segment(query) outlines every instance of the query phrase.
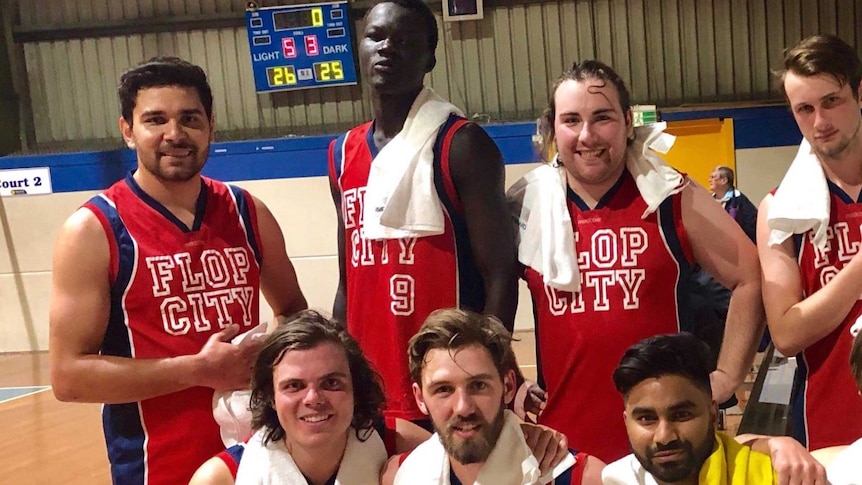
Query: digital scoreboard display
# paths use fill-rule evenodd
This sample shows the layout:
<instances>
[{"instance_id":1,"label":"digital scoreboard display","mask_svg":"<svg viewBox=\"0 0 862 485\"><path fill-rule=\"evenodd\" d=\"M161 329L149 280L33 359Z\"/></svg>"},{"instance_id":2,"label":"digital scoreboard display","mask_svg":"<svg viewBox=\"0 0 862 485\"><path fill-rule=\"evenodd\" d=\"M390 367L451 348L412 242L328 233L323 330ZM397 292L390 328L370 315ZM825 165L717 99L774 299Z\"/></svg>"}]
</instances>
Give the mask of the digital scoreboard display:
<instances>
[{"instance_id":1,"label":"digital scoreboard display","mask_svg":"<svg viewBox=\"0 0 862 485\"><path fill-rule=\"evenodd\" d=\"M298 89L358 84L352 46L348 5L346 1L338 2L248 9L245 14L255 82L256 92L269 92Z\"/></svg>"}]
</instances>

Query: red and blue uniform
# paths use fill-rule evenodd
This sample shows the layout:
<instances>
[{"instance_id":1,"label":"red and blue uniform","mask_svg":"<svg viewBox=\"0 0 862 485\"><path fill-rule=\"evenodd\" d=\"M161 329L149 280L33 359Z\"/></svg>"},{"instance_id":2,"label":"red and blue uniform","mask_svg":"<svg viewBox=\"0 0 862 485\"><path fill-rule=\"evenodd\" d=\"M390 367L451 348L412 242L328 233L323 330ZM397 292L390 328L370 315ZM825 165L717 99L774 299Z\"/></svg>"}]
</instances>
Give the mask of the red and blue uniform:
<instances>
[{"instance_id":1,"label":"red and blue uniform","mask_svg":"<svg viewBox=\"0 0 862 485\"><path fill-rule=\"evenodd\" d=\"M629 172L625 170L619 180L591 210L576 193L568 188L568 207L575 233L576 249L582 281L579 293L558 290L545 285L541 274L528 267L523 273L532 297L536 322L536 340L539 383L548 393L547 405L540 418L540 423L565 433L572 444L587 453L609 463L629 453L630 449L623 419L623 399L613 386L612 375L626 349L646 337L690 329L691 313L687 283L691 273L691 249L682 224L679 193L668 197L655 212L642 219L647 206Z\"/></svg>"},{"instance_id":2,"label":"red and blue uniform","mask_svg":"<svg viewBox=\"0 0 862 485\"><path fill-rule=\"evenodd\" d=\"M378 152L373 139L373 122L368 122L355 128L333 141L329 150L330 178L339 191L344 228L344 246L341 251L346 269L346 307L347 328L385 383L386 403L385 416L418 421L427 417L417 408L412 391L407 356L408 342L431 312L441 308L460 307L482 312L485 303L484 284L473 261L463 210L450 173L449 150L453 136L467 121L453 114L440 128L435 142L433 168L436 191L443 205L445 216L445 230L443 234L428 237L381 240L371 240L363 237L363 205L370 167Z\"/></svg>"},{"instance_id":3,"label":"red and blue uniform","mask_svg":"<svg viewBox=\"0 0 862 485\"><path fill-rule=\"evenodd\" d=\"M251 197L241 189L206 178L202 179L193 226L189 228L140 188L130 175L83 205L94 213L104 228L109 243L111 298L110 315L100 354L140 359L157 359L196 354L213 334L230 324L238 324L243 332L259 322L259 270L261 256L255 209ZM201 464L224 448L212 412L212 388L194 387L138 402L104 405L103 423L113 482L125 485L141 484L186 483Z\"/></svg>"},{"instance_id":4,"label":"red and blue uniform","mask_svg":"<svg viewBox=\"0 0 862 485\"><path fill-rule=\"evenodd\" d=\"M862 314L862 295L838 327L825 337L806 348L797 357L797 370L791 402L791 421L792 435L811 450L830 446L851 444L862 435L862 401L857 393L857 388L848 364L853 338L850 329ZM812 295L826 284L859 252L862 241L860 230L862 223L862 200L853 200L840 188L829 180L830 202L830 215L826 246L822 251L814 244L812 231L795 238L804 297Z\"/></svg>"}]
</instances>

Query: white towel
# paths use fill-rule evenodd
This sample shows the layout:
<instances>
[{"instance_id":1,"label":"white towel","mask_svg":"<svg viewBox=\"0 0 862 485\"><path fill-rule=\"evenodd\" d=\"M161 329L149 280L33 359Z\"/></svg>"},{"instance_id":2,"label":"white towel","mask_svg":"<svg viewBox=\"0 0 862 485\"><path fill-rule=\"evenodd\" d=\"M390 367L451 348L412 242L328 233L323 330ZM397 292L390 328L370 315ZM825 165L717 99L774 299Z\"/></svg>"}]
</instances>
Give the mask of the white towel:
<instances>
[{"instance_id":1,"label":"white towel","mask_svg":"<svg viewBox=\"0 0 862 485\"><path fill-rule=\"evenodd\" d=\"M566 171L555 158L552 164L543 165L531 171L513 185L507 192L507 197L518 225L519 240L518 245L518 261L543 275L544 284L560 290L574 292L580 291L581 277L575 252L574 232L566 198Z\"/></svg>"},{"instance_id":2,"label":"white towel","mask_svg":"<svg viewBox=\"0 0 862 485\"><path fill-rule=\"evenodd\" d=\"M543 275L543 283L559 290L575 292L579 291L581 283L574 240L574 233L566 199L566 171L555 156L553 164L540 166L515 183L506 193L518 225L518 261ZM647 217L669 196L682 190L686 182L684 177L653 152L667 153L675 141L675 136L664 133L665 122L635 128L635 140L628 148L626 165L648 207L642 216Z\"/></svg>"},{"instance_id":3,"label":"white towel","mask_svg":"<svg viewBox=\"0 0 862 485\"><path fill-rule=\"evenodd\" d=\"M632 453L604 467L602 471L602 481L603 485L658 485L651 473L647 472Z\"/></svg>"},{"instance_id":4,"label":"white towel","mask_svg":"<svg viewBox=\"0 0 862 485\"><path fill-rule=\"evenodd\" d=\"M660 122L635 128L635 138L633 142L627 149L627 168L635 180L638 189L648 206L642 217L643 218L654 212L665 199L671 195L680 192L685 186L686 182L684 177L676 170L668 165L656 152L666 154L672 147L676 140L675 136L665 133L666 123Z\"/></svg>"},{"instance_id":5,"label":"white towel","mask_svg":"<svg viewBox=\"0 0 862 485\"><path fill-rule=\"evenodd\" d=\"M767 217L767 223L770 230L768 245L780 244L794 234L802 234L810 230L814 230L814 244L822 249L826 247L826 231L829 225L830 213L830 196L825 174L817 156L813 152L807 140L803 139L796 155L773 197Z\"/></svg>"},{"instance_id":6,"label":"white towel","mask_svg":"<svg viewBox=\"0 0 862 485\"><path fill-rule=\"evenodd\" d=\"M476 485L518 485L547 484L576 463L575 457L570 454L550 472L540 477L538 462L527 445L518 420L512 411L504 410L504 425L496 445L481 469L475 482ZM447 454L440 440L439 435L435 433L411 452L400 466L394 480L394 485L447 485L451 483L449 474L450 464Z\"/></svg>"},{"instance_id":7,"label":"white towel","mask_svg":"<svg viewBox=\"0 0 862 485\"><path fill-rule=\"evenodd\" d=\"M433 148L439 128L451 114L464 115L460 110L440 97L426 86L418 95L409 112L402 129L379 153L372 162L365 194L363 214L363 237L370 239L392 239L438 235L444 233L445 225L442 205L434 184L433 161Z\"/></svg>"},{"instance_id":8,"label":"white towel","mask_svg":"<svg viewBox=\"0 0 862 485\"><path fill-rule=\"evenodd\" d=\"M247 443L236 476L236 485L287 485L308 484L282 441L263 444L264 430L258 430ZM379 436L374 430L366 441L359 441L353 428L347 430L348 439L344 454L336 476L336 485L365 485L378 483L380 471L387 458L385 447Z\"/></svg>"},{"instance_id":9,"label":"white towel","mask_svg":"<svg viewBox=\"0 0 862 485\"><path fill-rule=\"evenodd\" d=\"M214 390L212 403L213 409L213 416L220 428L220 434L225 447L229 447L248 438L252 432L252 414L249 408L251 391L247 390L226 391L222 390ZM231 342L235 345L239 345L245 338L265 338L268 324L264 322L249 330L234 337Z\"/></svg>"}]
</instances>

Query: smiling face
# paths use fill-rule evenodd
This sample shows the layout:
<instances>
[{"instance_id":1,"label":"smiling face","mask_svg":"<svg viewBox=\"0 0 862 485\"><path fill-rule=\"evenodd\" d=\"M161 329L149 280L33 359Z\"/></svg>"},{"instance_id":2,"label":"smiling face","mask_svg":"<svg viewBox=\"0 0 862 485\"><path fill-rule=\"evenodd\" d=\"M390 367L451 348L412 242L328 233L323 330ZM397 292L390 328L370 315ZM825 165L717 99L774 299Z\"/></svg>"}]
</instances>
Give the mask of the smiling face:
<instances>
[{"instance_id":1,"label":"smiling face","mask_svg":"<svg viewBox=\"0 0 862 485\"><path fill-rule=\"evenodd\" d=\"M142 89L138 91L130 125L123 117L119 120L121 132L128 147L136 151L139 169L164 182L185 182L199 174L207 160L213 128L196 89L190 87L170 86L162 86Z\"/></svg>"},{"instance_id":2,"label":"smiling face","mask_svg":"<svg viewBox=\"0 0 862 485\"><path fill-rule=\"evenodd\" d=\"M646 379L632 388L626 397L625 410L625 424L633 453L646 470L652 474L659 483L697 483L701 467L711 453L714 445L714 427L716 416L716 407L710 395L687 378L675 375L667 375L656 378Z\"/></svg>"},{"instance_id":3,"label":"smiling face","mask_svg":"<svg viewBox=\"0 0 862 485\"><path fill-rule=\"evenodd\" d=\"M503 411L506 403L513 398L515 390L514 373L510 369L502 379L488 351L477 343L453 350L436 348L429 350L425 355L422 373L422 385L413 384L414 395L421 410L430 416L448 454L461 464L483 463L494 448L503 426Z\"/></svg>"},{"instance_id":4,"label":"smiling face","mask_svg":"<svg viewBox=\"0 0 862 485\"><path fill-rule=\"evenodd\" d=\"M561 83L554 94L554 101L556 113L554 121L554 135L560 161L567 170L569 183L576 192L579 187L609 187L618 179L625 165L627 139L633 132L631 112L623 113L616 87L612 83L592 78L583 81L567 80Z\"/></svg>"},{"instance_id":5,"label":"smiling face","mask_svg":"<svg viewBox=\"0 0 862 485\"><path fill-rule=\"evenodd\" d=\"M846 83L842 86L833 76L826 74L819 74L811 76L801 76L791 72L787 72L784 79L784 88L795 119L804 137L811 145L816 154L824 161L842 159L847 153L862 153L862 134L860 130L862 122L860 91L862 86L851 86Z\"/></svg>"},{"instance_id":6,"label":"smiling face","mask_svg":"<svg viewBox=\"0 0 862 485\"><path fill-rule=\"evenodd\" d=\"M345 350L333 342L326 342L307 350L288 350L273 370L273 379L275 408L281 425L285 432L285 440L289 450L301 446L305 451L343 449L353 416L354 396L350 370Z\"/></svg>"},{"instance_id":7,"label":"smiling face","mask_svg":"<svg viewBox=\"0 0 862 485\"><path fill-rule=\"evenodd\" d=\"M367 14L364 34L359 44L359 57L365 80L376 93L391 95L418 91L423 85L425 74L433 68L435 59L430 49L426 24L420 13L393 3L385 2L374 6Z\"/></svg>"}]
</instances>

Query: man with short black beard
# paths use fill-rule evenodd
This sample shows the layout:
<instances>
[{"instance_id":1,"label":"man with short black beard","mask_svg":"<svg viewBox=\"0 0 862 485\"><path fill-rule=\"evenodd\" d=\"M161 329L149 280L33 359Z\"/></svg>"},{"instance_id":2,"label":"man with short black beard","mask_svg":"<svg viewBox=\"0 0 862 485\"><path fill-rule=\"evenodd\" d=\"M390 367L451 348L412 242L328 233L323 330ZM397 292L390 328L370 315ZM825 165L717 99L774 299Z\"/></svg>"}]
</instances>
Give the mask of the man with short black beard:
<instances>
[{"instance_id":1,"label":"man with short black beard","mask_svg":"<svg viewBox=\"0 0 862 485\"><path fill-rule=\"evenodd\" d=\"M709 347L688 332L647 338L628 349L613 374L614 384L625 400L624 419L632 453L606 466L601 474L604 485L663 485L672 483L681 485L720 484L825 483L825 472L796 441L788 437L753 437L750 448L715 430L717 407L712 395L709 375L714 366ZM769 451L772 456L761 452L757 449Z\"/></svg>"},{"instance_id":2,"label":"man with short black beard","mask_svg":"<svg viewBox=\"0 0 862 485\"><path fill-rule=\"evenodd\" d=\"M540 473L538 460L531 453L515 415L505 407L513 398L516 390L514 368L515 358L511 346L511 335L496 318L458 309L445 309L432 313L409 343L408 355L414 395L419 409L431 418L436 433L410 453L393 457L385 468L381 483L386 484L504 484L598 484L603 463L593 457L570 450L561 463L543 477Z\"/></svg>"}]
</instances>

